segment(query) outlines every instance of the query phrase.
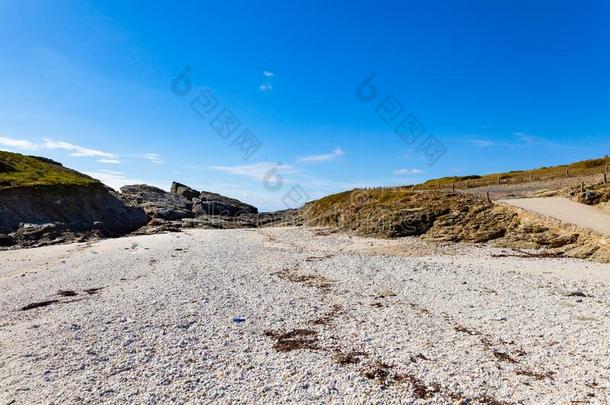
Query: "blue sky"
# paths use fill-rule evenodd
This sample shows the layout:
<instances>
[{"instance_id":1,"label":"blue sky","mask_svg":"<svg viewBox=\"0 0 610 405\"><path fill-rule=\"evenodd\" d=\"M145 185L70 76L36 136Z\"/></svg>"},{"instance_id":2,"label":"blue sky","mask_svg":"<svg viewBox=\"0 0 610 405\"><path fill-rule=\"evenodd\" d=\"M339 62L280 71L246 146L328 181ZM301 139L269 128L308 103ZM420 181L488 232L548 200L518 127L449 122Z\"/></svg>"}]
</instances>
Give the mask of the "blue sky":
<instances>
[{"instance_id":1,"label":"blue sky","mask_svg":"<svg viewBox=\"0 0 610 405\"><path fill-rule=\"evenodd\" d=\"M21 1L0 1L0 149L47 156L100 179L111 186L143 182L168 188L172 180L235 197L265 209L277 209L357 186L417 183L435 177L531 168L602 156L610 150L610 3L603 1L420 1L285 2L158 2L154 4L118 1ZM227 109L241 124L230 134L216 132L210 123ZM217 107L201 117L190 105L204 90ZM374 72L375 99L366 102L357 96L357 87ZM407 142L394 130L406 117L415 117L418 126ZM241 149L244 129L261 143L259 148ZM172 92L172 82L188 67L189 89L182 80Z\"/></svg>"}]
</instances>

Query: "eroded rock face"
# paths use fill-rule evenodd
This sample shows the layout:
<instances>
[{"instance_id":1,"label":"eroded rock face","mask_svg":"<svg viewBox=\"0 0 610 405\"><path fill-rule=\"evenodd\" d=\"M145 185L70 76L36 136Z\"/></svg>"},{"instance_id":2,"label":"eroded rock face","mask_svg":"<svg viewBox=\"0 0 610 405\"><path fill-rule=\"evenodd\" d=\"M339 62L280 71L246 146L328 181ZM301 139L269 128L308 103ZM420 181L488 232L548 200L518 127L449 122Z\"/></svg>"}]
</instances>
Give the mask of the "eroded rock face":
<instances>
[{"instance_id":1,"label":"eroded rock face","mask_svg":"<svg viewBox=\"0 0 610 405\"><path fill-rule=\"evenodd\" d=\"M184 197L173 193L169 193L159 188L147 185L128 185L120 189L122 198L130 203L142 208L149 218L157 218L167 220L179 220L185 218L190 218L195 216L192 211L193 203Z\"/></svg>"},{"instance_id":2,"label":"eroded rock face","mask_svg":"<svg viewBox=\"0 0 610 405\"><path fill-rule=\"evenodd\" d=\"M192 210L195 217L210 215L228 217L238 216L244 214L258 214L258 208L242 202L238 200L215 193L204 191L200 192L185 185L177 182L173 182L170 189L171 193L181 196L192 202Z\"/></svg>"},{"instance_id":3,"label":"eroded rock face","mask_svg":"<svg viewBox=\"0 0 610 405\"><path fill-rule=\"evenodd\" d=\"M193 189L181 183L173 182L170 188L170 192L178 195L185 198L190 201L195 198L199 198L199 191Z\"/></svg>"},{"instance_id":4,"label":"eroded rock face","mask_svg":"<svg viewBox=\"0 0 610 405\"><path fill-rule=\"evenodd\" d=\"M250 228L259 226L259 218L257 208L237 200L214 193L198 191L181 183L173 182L169 192L147 185L132 185L121 188L122 197L127 201L142 208L150 218L149 224L137 231L138 234L150 234L179 231L188 228L219 229ZM265 222L271 222L269 218L265 215Z\"/></svg>"},{"instance_id":5,"label":"eroded rock face","mask_svg":"<svg viewBox=\"0 0 610 405\"><path fill-rule=\"evenodd\" d=\"M610 238L573 226L564 226L527 211L487 202L484 197L453 192L428 192L420 193L397 189L367 191L357 190L338 194L307 204L301 213L307 225L328 226L365 236L390 237L411 235L433 240L456 242L492 243L498 246L516 249L544 249L546 255L586 258L602 262L610 262ZM595 187L596 201L606 201L604 187ZM584 192L573 196L586 197ZM353 198L359 195L366 198Z\"/></svg>"},{"instance_id":6,"label":"eroded rock face","mask_svg":"<svg viewBox=\"0 0 610 405\"><path fill-rule=\"evenodd\" d=\"M146 216L142 210L136 207L126 205L112 190L101 184L84 186L73 185L65 186L45 186L17 187L0 190L0 233L9 233L17 231L21 224L60 224L65 229L75 231L85 231L97 229L110 236L120 236L137 229L147 222Z\"/></svg>"},{"instance_id":7,"label":"eroded rock face","mask_svg":"<svg viewBox=\"0 0 610 405\"><path fill-rule=\"evenodd\" d=\"M220 195L220 194L202 191L196 200L194 200L194 208L198 215L205 215L236 216L243 214L257 214L259 210L255 207L235 199Z\"/></svg>"},{"instance_id":8,"label":"eroded rock face","mask_svg":"<svg viewBox=\"0 0 610 405\"><path fill-rule=\"evenodd\" d=\"M114 191L101 184L95 184L86 186L70 185L14 187L0 190L0 246L31 246L77 240L92 237L113 237L125 235L136 230L147 223L148 218L142 209L125 204Z\"/></svg>"}]
</instances>

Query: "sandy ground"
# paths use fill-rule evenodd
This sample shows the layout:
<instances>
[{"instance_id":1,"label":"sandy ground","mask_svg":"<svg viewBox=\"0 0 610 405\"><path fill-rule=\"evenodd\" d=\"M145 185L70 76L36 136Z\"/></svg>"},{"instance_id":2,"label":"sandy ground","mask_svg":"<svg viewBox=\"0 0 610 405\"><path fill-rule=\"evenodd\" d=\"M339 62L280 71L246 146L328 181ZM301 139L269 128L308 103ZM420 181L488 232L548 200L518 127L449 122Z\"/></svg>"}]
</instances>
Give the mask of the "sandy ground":
<instances>
[{"instance_id":1,"label":"sandy ground","mask_svg":"<svg viewBox=\"0 0 610 405\"><path fill-rule=\"evenodd\" d=\"M610 403L610 266L569 259L538 259L510 257L511 252L482 246L436 244L409 238L395 241L358 238L315 230L288 228L256 230L203 230L101 241L96 243L0 252L0 404L65 403L453 403L469 398L469 403L514 403L527 404Z\"/></svg>"},{"instance_id":2,"label":"sandy ground","mask_svg":"<svg viewBox=\"0 0 610 405\"><path fill-rule=\"evenodd\" d=\"M547 197L543 198L527 198L502 200L499 202L531 211L560 220L560 221L591 229L606 235L610 235L610 213L605 212L595 207L575 202L565 198L557 197Z\"/></svg>"}]
</instances>

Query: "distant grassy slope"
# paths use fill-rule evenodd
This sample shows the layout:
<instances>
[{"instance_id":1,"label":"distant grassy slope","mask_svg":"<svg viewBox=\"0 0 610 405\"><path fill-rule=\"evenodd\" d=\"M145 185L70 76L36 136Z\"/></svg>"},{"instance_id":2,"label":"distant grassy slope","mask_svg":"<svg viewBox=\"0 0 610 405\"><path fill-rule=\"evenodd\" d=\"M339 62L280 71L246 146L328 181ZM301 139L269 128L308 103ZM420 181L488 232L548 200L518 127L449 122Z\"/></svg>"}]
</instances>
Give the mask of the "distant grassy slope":
<instances>
[{"instance_id":1,"label":"distant grassy slope","mask_svg":"<svg viewBox=\"0 0 610 405\"><path fill-rule=\"evenodd\" d=\"M481 176L477 175L445 177L427 181L422 185L424 189L428 188L445 187L455 184L456 187L463 188L467 181L470 188L474 187L485 186L492 184L498 184L499 179L500 184L516 184L530 182L528 181L549 180L563 178L568 176L577 177L602 174L606 168L606 165L610 165L610 158L606 157L603 158L581 161L570 164L548 167L543 167L525 171L519 170L503 173L495 173Z\"/></svg>"},{"instance_id":2,"label":"distant grassy slope","mask_svg":"<svg viewBox=\"0 0 610 405\"><path fill-rule=\"evenodd\" d=\"M38 158L4 151L0 151L0 189L2 189L25 186L46 185L83 185L100 184L97 180L70 169L64 168L58 164L54 164L43 158Z\"/></svg>"},{"instance_id":3,"label":"distant grassy slope","mask_svg":"<svg viewBox=\"0 0 610 405\"><path fill-rule=\"evenodd\" d=\"M452 226L456 231L446 239L453 240L484 241L502 236L502 226L506 227L513 217L511 214L497 213L493 210L494 206L480 197L463 193L429 192L423 193L411 191L404 189L376 189L368 190L358 189L328 196L308 204L301 210L308 225L319 226L328 226L350 231L362 236L395 237L414 235L421 235L429 232L436 222L442 223L447 227Z\"/></svg>"}]
</instances>

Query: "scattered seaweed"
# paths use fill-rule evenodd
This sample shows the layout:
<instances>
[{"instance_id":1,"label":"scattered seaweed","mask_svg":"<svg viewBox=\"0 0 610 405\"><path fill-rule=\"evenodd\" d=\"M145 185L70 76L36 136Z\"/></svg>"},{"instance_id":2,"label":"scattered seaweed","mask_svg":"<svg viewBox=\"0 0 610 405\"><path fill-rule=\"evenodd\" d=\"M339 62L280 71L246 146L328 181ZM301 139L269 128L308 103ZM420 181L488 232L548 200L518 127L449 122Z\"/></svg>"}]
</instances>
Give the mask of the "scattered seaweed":
<instances>
[{"instance_id":1,"label":"scattered seaweed","mask_svg":"<svg viewBox=\"0 0 610 405\"><path fill-rule=\"evenodd\" d=\"M325 255L323 256L311 256L305 259L307 260L304 261L309 262L313 262L320 261L332 258L334 256L330 255Z\"/></svg>"},{"instance_id":2,"label":"scattered seaweed","mask_svg":"<svg viewBox=\"0 0 610 405\"><path fill-rule=\"evenodd\" d=\"M419 399L428 399L441 391L441 387L440 384L436 383L429 386L420 379L410 374L402 373L393 373L392 370L395 366L380 362L376 362L363 371L363 375L367 378L378 381L381 384L385 386L408 382L412 386L415 397Z\"/></svg>"},{"instance_id":3,"label":"scattered seaweed","mask_svg":"<svg viewBox=\"0 0 610 405\"><path fill-rule=\"evenodd\" d=\"M564 256L562 252L550 252L546 251L538 252L533 252L535 253L524 251L519 249L515 249L515 253L507 253L491 254L492 257L506 257L529 258L560 258Z\"/></svg>"},{"instance_id":4,"label":"scattered seaweed","mask_svg":"<svg viewBox=\"0 0 610 405\"><path fill-rule=\"evenodd\" d=\"M88 294L91 295L97 294L98 293L106 287L99 287L97 288L92 288L84 289L83 291Z\"/></svg>"},{"instance_id":5,"label":"scattered seaweed","mask_svg":"<svg viewBox=\"0 0 610 405\"><path fill-rule=\"evenodd\" d=\"M553 380L556 373L551 371L546 372L542 373L538 373L529 370L519 369L515 371L515 374L534 378L534 379L541 380L548 379Z\"/></svg>"},{"instance_id":6,"label":"scattered seaweed","mask_svg":"<svg viewBox=\"0 0 610 405\"><path fill-rule=\"evenodd\" d=\"M411 355L410 358L411 362L415 363L416 362L419 360L417 359L429 361L431 360L424 355L420 353L419 353L415 355Z\"/></svg>"},{"instance_id":7,"label":"scattered seaweed","mask_svg":"<svg viewBox=\"0 0 610 405\"><path fill-rule=\"evenodd\" d=\"M317 350L320 348L317 344L317 332L309 329L296 329L289 332L282 332L269 330L264 332L264 335L275 339L276 341L272 348L279 352L286 352L296 350Z\"/></svg>"},{"instance_id":8,"label":"scattered seaweed","mask_svg":"<svg viewBox=\"0 0 610 405\"><path fill-rule=\"evenodd\" d=\"M512 363L517 363L517 361L507 353L496 350L492 350L492 354L493 354L495 358L501 361Z\"/></svg>"},{"instance_id":9,"label":"scattered seaweed","mask_svg":"<svg viewBox=\"0 0 610 405\"><path fill-rule=\"evenodd\" d=\"M510 405L510 403L508 402L501 401L497 399L486 394L479 397L478 400L481 404L490 405Z\"/></svg>"},{"instance_id":10,"label":"scattered seaweed","mask_svg":"<svg viewBox=\"0 0 610 405\"><path fill-rule=\"evenodd\" d=\"M76 296L79 294L72 290L59 290L57 293L58 295L66 297L71 297Z\"/></svg>"},{"instance_id":11,"label":"scattered seaweed","mask_svg":"<svg viewBox=\"0 0 610 405\"><path fill-rule=\"evenodd\" d=\"M297 274L296 270L284 269L272 274L284 280L302 284L306 286L311 287L318 288L324 291L330 290L332 284L330 280L323 276L317 275L307 275Z\"/></svg>"},{"instance_id":12,"label":"scattered seaweed","mask_svg":"<svg viewBox=\"0 0 610 405\"><path fill-rule=\"evenodd\" d=\"M380 362L376 362L368 368L363 370L363 375L367 378L372 380L376 380L380 383L384 385L388 385L392 384L396 382L394 378L390 378L390 371L394 366L390 365Z\"/></svg>"},{"instance_id":13,"label":"scattered seaweed","mask_svg":"<svg viewBox=\"0 0 610 405\"><path fill-rule=\"evenodd\" d=\"M369 353L357 351L352 351L345 353L339 350L338 349L334 356L334 361L341 365L357 364L361 361L361 357L367 357Z\"/></svg>"},{"instance_id":14,"label":"scattered seaweed","mask_svg":"<svg viewBox=\"0 0 610 405\"><path fill-rule=\"evenodd\" d=\"M459 324L455 324L454 326L454 330L461 333L465 333L472 336L479 335L480 335L480 332L476 331L473 330Z\"/></svg>"},{"instance_id":15,"label":"scattered seaweed","mask_svg":"<svg viewBox=\"0 0 610 405\"><path fill-rule=\"evenodd\" d=\"M329 312L321 317L317 319L309 321L309 324L314 325L326 325L328 324L338 316L341 311L342 307L339 305L333 305L333 306Z\"/></svg>"},{"instance_id":16,"label":"scattered seaweed","mask_svg":"<svg viewBox=\"0 0 610 405\"><path fill-rule=\"evenodd\" d=\"M25 311L44 307L58 303L59 303L59 300L46 300L48 301L43 301L29 304L21 308L21 311Z\"/></svg>"},{"instance_id":17,"label":"scattered seaweed","mask_svg":"<svg viewBox=\"0 0 610 405\"><path fill-rule=\"evenodd\" d=\"M413 388L413 392L416 398L421 399L426 399L430 398L441 391L441 386L437 383L432 384L432 386L427 386L423 381L416 377L412 375L408 374L402 374L397 376L397 380L400 382L405 381L409 382Z\"/></svg>"}]
</instances>

